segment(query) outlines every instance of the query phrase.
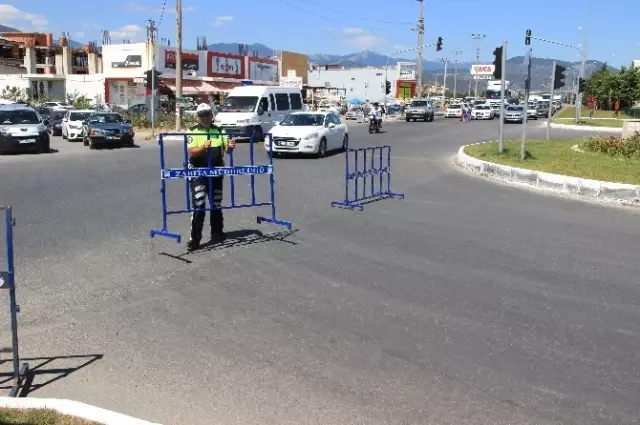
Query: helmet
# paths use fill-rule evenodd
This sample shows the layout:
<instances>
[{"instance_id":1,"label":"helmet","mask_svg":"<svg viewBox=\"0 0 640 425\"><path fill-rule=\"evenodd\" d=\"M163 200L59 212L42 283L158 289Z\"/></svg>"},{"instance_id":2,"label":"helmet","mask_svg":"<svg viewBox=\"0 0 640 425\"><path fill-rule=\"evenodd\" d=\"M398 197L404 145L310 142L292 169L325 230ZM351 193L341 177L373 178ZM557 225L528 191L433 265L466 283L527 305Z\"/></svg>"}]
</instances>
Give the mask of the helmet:
<instances>
[{"instance_id":1,"label":"helmet","mask_svg":"<svg viewBox=\"0 0 640 425\"><path fill-rule=\"evenodd\" d=\"M197 116L201 117L211 115L213 112L212 108L207 104L206 103L202 103L197 106L196 112Z\"/></svg>"}]
</instances>

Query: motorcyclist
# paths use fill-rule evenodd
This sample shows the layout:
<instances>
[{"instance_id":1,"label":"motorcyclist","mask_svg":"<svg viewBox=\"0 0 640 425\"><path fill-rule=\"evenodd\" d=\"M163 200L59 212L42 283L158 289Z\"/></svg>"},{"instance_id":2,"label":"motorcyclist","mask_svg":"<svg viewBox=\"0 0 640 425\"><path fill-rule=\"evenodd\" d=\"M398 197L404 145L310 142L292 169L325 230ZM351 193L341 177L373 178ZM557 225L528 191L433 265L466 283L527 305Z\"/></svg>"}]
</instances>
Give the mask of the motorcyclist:
<instances>
[{"instance_id":1,"label":"motorcyclist","mask_svg":"<svg viewBox=\"0 0 640 425\"><path fill-rule=\"evenodd\" d=\"M374 117L377 121L378 128L382 128L382 117L383 119L384 112L383 108L380 106L378 102L373 102L373 107L370 112L369 117Z\"/></svg>"}]
</instances>

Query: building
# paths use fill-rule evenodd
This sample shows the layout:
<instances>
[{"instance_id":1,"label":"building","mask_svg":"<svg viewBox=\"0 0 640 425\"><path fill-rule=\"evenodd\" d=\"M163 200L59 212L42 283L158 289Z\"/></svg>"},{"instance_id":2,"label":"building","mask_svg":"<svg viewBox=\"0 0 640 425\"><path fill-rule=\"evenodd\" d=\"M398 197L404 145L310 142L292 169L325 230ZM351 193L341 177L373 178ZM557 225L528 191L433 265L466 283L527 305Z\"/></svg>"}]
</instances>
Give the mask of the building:
<instances>
[{"instance_id":1,"label":"building","mask_svg":"<svg viewBox=\"0 0 640 425\"><path fill-rule=\"evenodd\" d=\"M640 59L638 60L634 60L633 63L633 67L637 67L640 68Z\"/></svg>"},{"instance_id":2,"label":"building","mask_svg":"<svg viewBox=\"0 0 640 425\"><path fill-rule=\"evenodd\" d=\"M0 37L0 74L21 74L26 72L23 62L18 58L19 44L11 39Z\"/></svg>"},{"instance_id":3,"label":"building","mask_svg":"<svg viewBox=\"0 0 640 425\"><path fill-rule=\"evenodd\" d=\"M346 98L357 98L363 100L379 100L384 99L386 90L386 79L391 83L390 96L397 98L413 98L416 94L416 64L409 62L401 62L389 67L359 67L349 68L332 65L313 65L308 77L310 86L346 90Z\"/></svg>"}]
</instances>

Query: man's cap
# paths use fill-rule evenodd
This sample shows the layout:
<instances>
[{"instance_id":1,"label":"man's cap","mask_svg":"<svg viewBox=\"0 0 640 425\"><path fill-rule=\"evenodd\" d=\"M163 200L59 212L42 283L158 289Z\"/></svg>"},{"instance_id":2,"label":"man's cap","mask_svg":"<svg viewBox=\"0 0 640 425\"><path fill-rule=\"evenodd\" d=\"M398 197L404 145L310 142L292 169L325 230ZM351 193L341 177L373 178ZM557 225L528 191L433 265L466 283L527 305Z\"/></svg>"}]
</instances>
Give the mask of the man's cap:
<instances>
[{"instance_id":1,"label":"man's cap","mask_svg":"<svg viewBox=\"0 0 640 425\"><path fill-rule=\"evenodd\" d=\"M205 103L202 103L197 106L196 113L199 116L205 116L211 114L212 114L213 110L212 109L209 105Z\"/></svg>"}]
</instances>

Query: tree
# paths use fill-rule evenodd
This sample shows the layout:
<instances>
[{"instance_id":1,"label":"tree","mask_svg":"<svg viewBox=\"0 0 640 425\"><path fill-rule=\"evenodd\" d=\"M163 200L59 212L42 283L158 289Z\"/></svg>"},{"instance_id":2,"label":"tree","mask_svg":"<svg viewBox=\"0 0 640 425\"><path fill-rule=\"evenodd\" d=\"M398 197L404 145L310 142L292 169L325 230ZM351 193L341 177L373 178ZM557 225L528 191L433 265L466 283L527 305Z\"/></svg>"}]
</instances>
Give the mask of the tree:
<instances>
[{"instance_id":1,"label":"tree","mask_svg":"<svg viewBox=\"0 0 640 425\"><path fill-rule=\"evenodd\" d=\"M27 100L26 92L20 88L15 86L11 86L7 85L2 91L0 98L11 101L16 102L26 102Z\"/></svg>"},{"instance_id":2,"label":"tree","mask_svg":"<svg viewBox=\"0 0 640 425\"><path fill-rule=\"evenodd\" d=\"M611 109L617 100L619 100L622 108L633 106L637 100L640 100L640 69L632 67L630 68L622 67L620 71L615 74L610 72L608 66L604 64L601 69L592 74L586 83L584 100L585 104L590 94L593 95L597 100L599 104Z\"/></svg>"},{"instance_id":3,"label":"tree","mask_svg":"<svg viewBox=\"0 0 640 425\"><path fill-rule=\"evenodd\" d=\"M67 95L67 103L71 105L76 109L89 109L91 106L91 100L84 95L80 95L77 91Z\"/></svg>"}]
</instances>

